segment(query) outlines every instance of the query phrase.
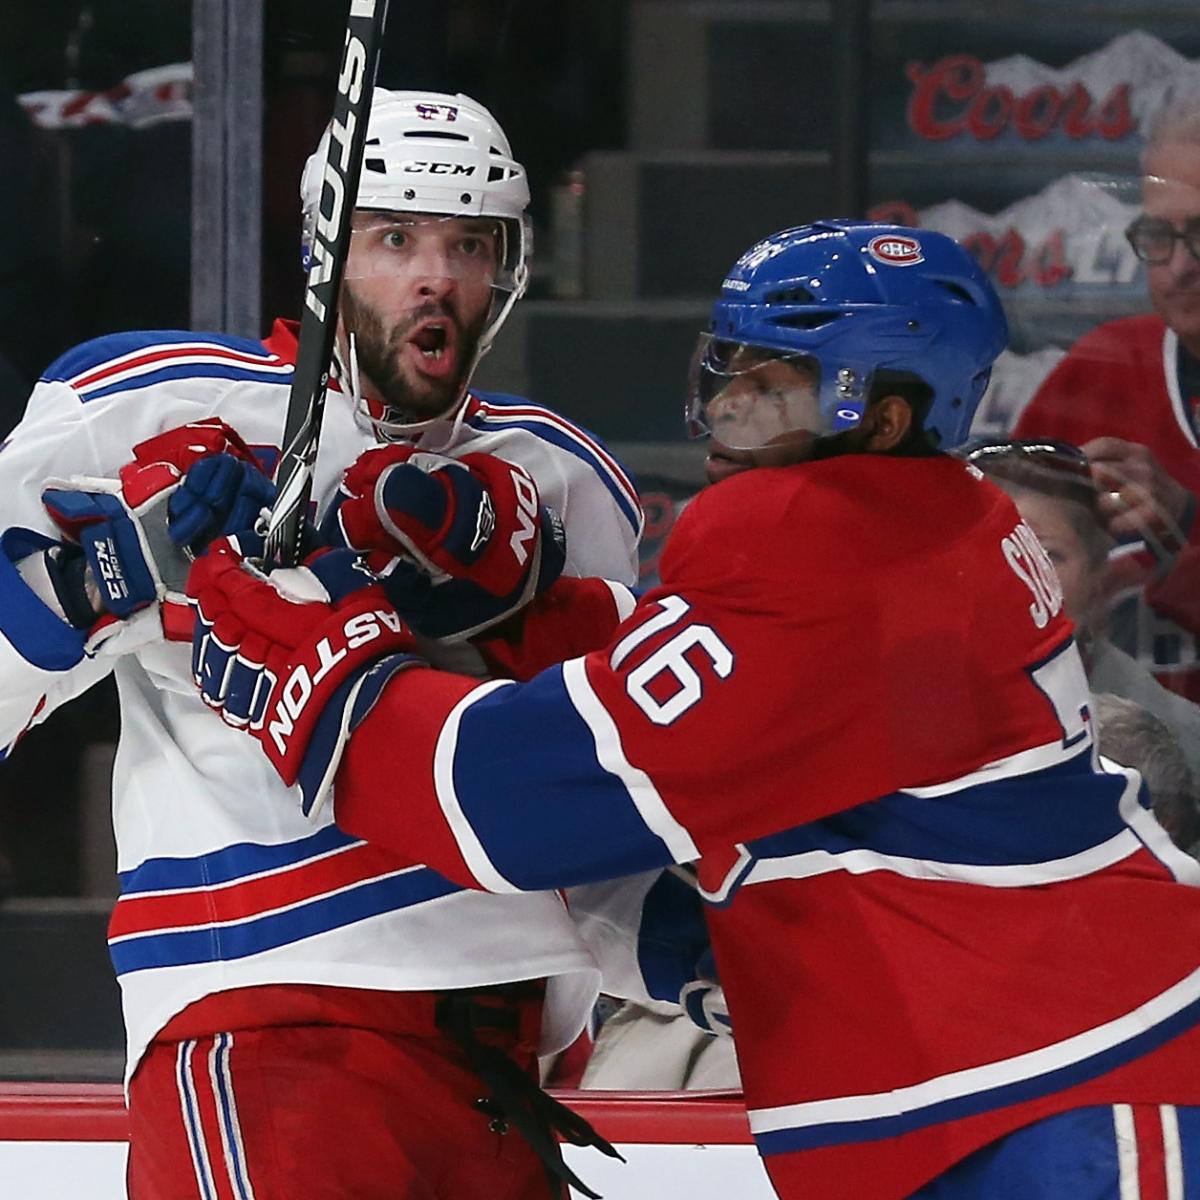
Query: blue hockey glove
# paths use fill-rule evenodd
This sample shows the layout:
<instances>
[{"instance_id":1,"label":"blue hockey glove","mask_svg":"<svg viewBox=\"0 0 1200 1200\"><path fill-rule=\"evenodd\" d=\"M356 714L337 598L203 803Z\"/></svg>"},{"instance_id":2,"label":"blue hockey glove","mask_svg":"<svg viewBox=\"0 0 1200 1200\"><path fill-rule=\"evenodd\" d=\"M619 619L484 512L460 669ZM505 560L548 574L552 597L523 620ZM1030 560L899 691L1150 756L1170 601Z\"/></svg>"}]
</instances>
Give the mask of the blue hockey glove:
<instances>
[{"instance_id":1,"label":"blue hockey glove","mask_svg":"<svg viewBox=\"0 0 1200 1200\"><path fill-rule=\"evenodd\" d=\"M327 541L367 553L391 602L413 627L428 637L461 641L503 621L558 578L566 558L561 522L540 502L535 482L525 469L490 454L470 454L454 459L398 445L369 450L347 471L334 509L327 515L321 530Z\"/></svg>"},{"instance_id":2,"label":"blue hockey glove","mask_svg":"<svg viewBox=\"0 0 1200 1200\"><path fill-rule=\"evenodd\" d=\"M706 1032L718 1036L732 1036L732 1026L723 988L717 979L715 961L710 947L701 957L696 966L698 978L684 985L680 992L679 1002L693 1023Z\"/></svg>"},{"instance_id":3,"label":"blue hockey glove","mask_svg":"<svg viewBox=\"0 0 1200 1200\"><path fill-rule=\"evenodd\" d=\"M235 431L216 419L189 423L135 446L134 459L120 470L118 480L77 477L51 481L42 498L51 518L84 555L85 572L69 554L48 565L69 620L78 627L89 611L100 625L124 620L159 603L166 637L189 640L192 616L183 593L191 558L214 538L254 524L262 510L272 502L275 490Z\"/></svg>"},{"instance_id":4,"label":"blue hockey glove","mask_svg":"<svg viewBox=\"0 0 1200 1200\"><path fill-rule=\"evenodd\" d=\"M218 537L253 528L264 509L269 509L276 498L276 487L256 464L224 452L197 461L187 470L178 489L171 494L168 503L168 533L173 542L197 554Z\"/></svg>"},{"instance_id":5,"label":"blue hockey glove","mask_svg":"<svg viewBox=\"0 0 1200 1200\"><path fill-rule=\"evenodd\" d=\"M646 991L654 999L678 1003L694 1024L711 1035L730 1035L731 1027L723 990L718 979L704 911L704 902L697 889L693 872L686 866L664 869L647 892L643 904L637 939L638 965Z\"/></svg>"}]
</instances>

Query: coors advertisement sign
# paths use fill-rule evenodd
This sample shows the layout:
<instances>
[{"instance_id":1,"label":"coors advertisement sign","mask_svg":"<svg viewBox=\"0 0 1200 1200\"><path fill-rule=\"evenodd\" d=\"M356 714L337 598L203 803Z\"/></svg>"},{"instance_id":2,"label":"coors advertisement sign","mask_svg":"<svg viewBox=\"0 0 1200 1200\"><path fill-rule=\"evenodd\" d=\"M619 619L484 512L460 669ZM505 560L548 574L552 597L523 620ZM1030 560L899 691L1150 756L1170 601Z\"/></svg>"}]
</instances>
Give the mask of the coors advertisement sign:
<instances>
[{"instance_id":1,"label":"coors advertisement sign","mask_svg":"<svg viewBox=\"0 0 1200 1200\"><path fill-rule=\"evenodd\" d=\"M882 153L873 175L876 198L870 216L932 228L956 238L976 255L1006 300L1016 350L1023 354L1066 345L1101 320L1146 308L1144 272L1123 234L1139 210L1138 156L1145 132L1164 103L1179 95L1200 95L1200 50L1195 31L1168 41L1156 32L1094 28L1080 22L1068 32L1004 26L956 27L954 34L970 40L962 52L918 58L899 46L889 51L907 89L901 130L899 106L877 131L887 148L903 146L903 154ZM1094 46L1079 53L1078 40L1091 37ZM1004 408L1017 408L1019 387Z\"/></svg>"},{"instance_id":2,"label":"coors advertisement sign","mask_svg":"<svg viewBox=\"0 0 1200 1200\"><path fill-rule=\"evenodd\" d=\"M999 150L1060 153L1067 148L1080 155L1127 158L1139 148L1141 131L1171 92L1200 91L1200 63L1150 32L1135 30L1119 34L1103 45L1057 67L1039 60L1035 52L1014 53L988 59L974 52L952 53L933 60L910 59L902 66L908 90L905 118L908 145L917 142L971 155Z\"/></svg>"},{"instance_id":3,"label":"coors advertisement sign","mask_svg":"<svg viewBox=\"0 0 1200 1200\"><path fill-rule=\"evenodd\" d=\"M1051 293L1063 300L1101 288L1117 296L1140 297L1144 292L1141 266L1124 237L1124 230L1139 212L1135 177L1071 174L1052 181L1038 193L1023 198L991 214L954 199L920 208L901 201L878 204L871 211L872 218L934 229L951 236L972 251L1004 295L1027 296Z\"/></svg>"}]
</instances>

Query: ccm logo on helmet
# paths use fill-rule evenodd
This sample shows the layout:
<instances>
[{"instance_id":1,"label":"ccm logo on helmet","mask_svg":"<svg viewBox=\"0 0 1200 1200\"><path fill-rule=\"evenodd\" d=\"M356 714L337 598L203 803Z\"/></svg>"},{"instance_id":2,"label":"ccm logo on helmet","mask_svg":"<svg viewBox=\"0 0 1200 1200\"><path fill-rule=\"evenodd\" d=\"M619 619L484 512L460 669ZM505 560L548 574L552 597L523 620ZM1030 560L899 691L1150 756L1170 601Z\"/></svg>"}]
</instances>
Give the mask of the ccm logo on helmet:
<instances>
[{"instance_id":1,"label":"ccm logo on helmet","mask_svg":"<svg viewBox=\"0 0 1200 1200\"><path fill-rule=\"evenodd\" d=\"M471 176L476 173L476 166L472 164L454 163L436 161L414 160L404 162L402 170L406 173L421 173L434 175Z\"/></svg>"},{"instance_id":2,"label":"ccm logo on helmet","mask_svg":"<svg viewBox=\"0 0 1200 1200\"><path fill-rule=\"evenodd\" d=\"M904 235L891 234L878 236L870 241L867 246L868 253L876 260L892 266L910 266L924 261L920 243L914 238Z\"/></svg>"}]
</instances>

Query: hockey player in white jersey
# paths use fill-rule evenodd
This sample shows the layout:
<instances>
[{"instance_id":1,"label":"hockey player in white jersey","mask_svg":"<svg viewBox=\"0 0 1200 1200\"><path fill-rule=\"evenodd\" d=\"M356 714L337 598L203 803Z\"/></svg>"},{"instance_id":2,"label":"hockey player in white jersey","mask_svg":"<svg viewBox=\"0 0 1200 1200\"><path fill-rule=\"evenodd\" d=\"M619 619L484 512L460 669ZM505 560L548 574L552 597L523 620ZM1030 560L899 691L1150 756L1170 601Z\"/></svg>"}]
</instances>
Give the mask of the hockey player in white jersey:
<instances>
[{"instance_id":1,"label":"hockey player in white jersey","mask_svg":"<svg viewBox=\"0 0 1200 1200\"><path fill-rule=\"evenodd\" d=\"M582 1026L598 985L597 969L556 894L494 896L466 890L303 816L254 745L210 717L191 684L185 610L176 606L185 561L175 543L198 549L215 534L241 528L270 494L265 479L278 453L296 347L295 325L279 321L264 341L173 331L122 333L77 346L46 370L0 459L5 532L0 541L0 743L7 754L25 730L111 672L119 690L122 726L112 786L121 888L109 934L127 1025L132 1200L293 1197L545 1197L549 1169L510 1124L539 1139L538 1098L507 1067L568 1044ZM382 440L368 485L402 510L419 493L402 485L419 466L447 478L447 508L486 497L498 457L540 491L539 521L521 531L530 566L500 584L523 594L554 551L554 512L566 526L565 571L633 582L642 514L630 480L597 441L558 415L519 398L470 392L470 374L526 285L528 183L494 117L468 97L376 90L342 301L337 377L327 406L313 486L319 509L328 508L346 467ZM476 554L509 517L501 510L472 528L469 551ZM307 222L316 212L320 150L301 182Z\"/></svg>"}]
</instances>

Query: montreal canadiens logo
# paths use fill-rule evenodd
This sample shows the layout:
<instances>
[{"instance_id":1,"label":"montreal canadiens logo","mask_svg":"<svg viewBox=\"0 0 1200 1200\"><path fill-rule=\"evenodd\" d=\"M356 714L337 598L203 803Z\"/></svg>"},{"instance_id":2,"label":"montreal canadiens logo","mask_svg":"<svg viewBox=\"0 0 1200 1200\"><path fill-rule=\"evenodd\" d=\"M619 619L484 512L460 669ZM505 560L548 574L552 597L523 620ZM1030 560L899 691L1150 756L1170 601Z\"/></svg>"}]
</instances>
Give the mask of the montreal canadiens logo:
<instances>
[{"instance_id":1,"label":"montreal canadiens logo","mask_svg":"<svg viewBox=\"0 0 1200 1200\"><path fill-rule=\"evenodd\" d=\"M892 234L878 236L870 241L867 247L868 253L877 261L894 266L907 266L914 265L923 261L920 242L913 238L905 235Z\"/></svg>"}]
</instances>

